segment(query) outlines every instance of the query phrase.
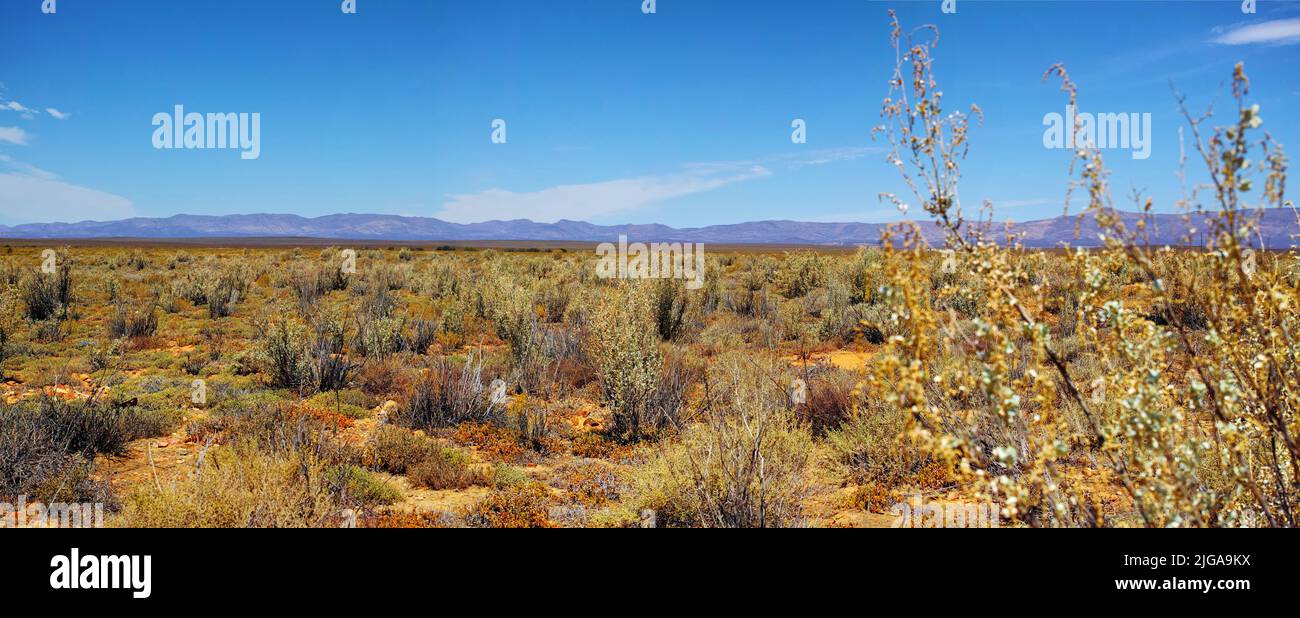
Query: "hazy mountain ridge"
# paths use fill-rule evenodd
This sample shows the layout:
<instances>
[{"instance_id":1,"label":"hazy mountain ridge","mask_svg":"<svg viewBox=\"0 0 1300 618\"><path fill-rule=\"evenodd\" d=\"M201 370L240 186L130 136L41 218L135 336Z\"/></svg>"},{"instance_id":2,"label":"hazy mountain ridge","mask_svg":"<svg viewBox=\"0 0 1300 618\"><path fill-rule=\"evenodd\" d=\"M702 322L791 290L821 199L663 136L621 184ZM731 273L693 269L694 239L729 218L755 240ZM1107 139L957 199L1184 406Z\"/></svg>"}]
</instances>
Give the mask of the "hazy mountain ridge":
<instances>
[{"instance_id":1,"label":"hazy mountain ridge","mask_svg":"<svg viewBox=\"0 0 1300 618\"><path fill-rule=\"evenodd\" d=\"M877 244L887 224L846 222L842 223L769 220L691 228L677 228L656 224L597 225L580 221L562 220L552 223L540 223L525 219L461 224L425 217L346 213L310 218L289 214L259 214L214 216L181 214L165 218L135 218L106 222L40 223L0 227L0 238L53 239L254 237L300 237L332 239L415 241L515 240L524 241L615 241L619 235L627 235L631 241L682 241L735 244L789 244L834 245ZM1000 236L1004 229L1022 237L1028 247L1085 246L1100 245L1097 226L1090 218L1060 217L1016 223L985 224ZM1152 244L1183 245L1189 229L1206 230L1202 215L1152 214L1147 226ZM1300 229L1295 212L1288 209L1265 210L1260 225L1265 246L1284 249L1299 241ZM921 222L923 233L931 241L941 240L942 232L931 222ZM1130 229L1134 229L1142 214L1125 212L1120 214ZM1075 238L1076 224L1080 234Z\"/></svg>"}]
</instances>

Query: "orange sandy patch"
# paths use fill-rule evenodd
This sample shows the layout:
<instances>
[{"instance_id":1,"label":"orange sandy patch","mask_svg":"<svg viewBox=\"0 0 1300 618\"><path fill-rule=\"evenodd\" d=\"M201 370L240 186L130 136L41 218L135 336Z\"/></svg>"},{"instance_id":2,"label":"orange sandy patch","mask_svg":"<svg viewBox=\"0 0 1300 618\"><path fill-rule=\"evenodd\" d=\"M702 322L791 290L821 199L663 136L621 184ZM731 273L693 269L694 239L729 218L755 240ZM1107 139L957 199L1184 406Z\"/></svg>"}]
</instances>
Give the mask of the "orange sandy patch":
<instances>
[{"instance_id":1,"label":"orange sandy patch","mask_svg":"<svg viewBox=\"0 0 1300 618\"><path fill-rule=\"evenodd\" d=\"M100 456L97 462L97 476L108 479L112 486L119 492L143 485L165 484L185 479L196 471L198 455L205 447L188 441L183 429L168 436L138 440L128 445L128 453L122 457L112 457Z\"/></svg>"},{"instance_id":2,"label":"orange sandy patch","mask_svg":"<svg viewBox=\"0 0 1300 618\"><path fill-rule=\"evenodd\" d=\"M837 350L826 353L815 353L810 355L807 362L796 356L785 357L790 362L796 365L803 366L807 363L816 364L824 364L851 371L864 371L874 352L868 351L842 350Z\"/></svg>"}]
</instances>

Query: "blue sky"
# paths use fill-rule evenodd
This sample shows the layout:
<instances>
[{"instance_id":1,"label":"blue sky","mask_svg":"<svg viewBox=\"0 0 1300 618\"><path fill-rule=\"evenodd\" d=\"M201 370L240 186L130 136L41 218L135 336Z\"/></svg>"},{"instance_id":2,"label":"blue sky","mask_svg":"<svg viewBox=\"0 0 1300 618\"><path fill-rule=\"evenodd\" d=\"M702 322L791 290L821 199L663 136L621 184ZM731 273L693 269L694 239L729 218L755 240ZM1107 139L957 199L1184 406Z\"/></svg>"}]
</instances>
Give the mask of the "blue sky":
<instances>
[{"instance_id":1,"label":"blue sky","mask_svg":"<svg viewBox=\"0 0 1300 618\"><path fill-rule=\"evenodd\" d=\"M1017 2L957 0L957 14L943 14L940 1L874 2L863 0L657 0L655 14L643 14L640 0L357 0L357 15L342 14L339 0L57 0L56 14L41 14L42 0L1 0L0 19L0 224L187 214L367 212L433 216L461 222L518 218L695 226L753 220L890 221L901 217L876 194L903 190L879 143L871 139L892 66L886 10L896 8L905 27L933 23L942 29L936 67L950 110L980 104L987 118L975 131L960 194L969 207L993 199L998 217L1023 221L1061 214L1069 154L1042 147L1044 114L1065 111L1058 85L1040 81L1047 66L1064 61L1081 88L1083 111L1152 113L1152 156L1138 161L1122 150L1108 153L1117 197L1141 187L1168 211L1177 197L1178 116L1167 82L1174 80L1196 110L1216 99L1227 110L1225 84L1234 62L1244 60L1267 129L1287 146L1300 142L1300 5L1261 0L1255 14L1243 14L1240 2ZM261 115L260 158L243 161L236 150L154 149L152 117L180 103L193 112L255 112ZM807 144L791 143L791 121L807 123ZM492 144L492 120L506 120L507 143Z\"/></svg>"}]
</instances>

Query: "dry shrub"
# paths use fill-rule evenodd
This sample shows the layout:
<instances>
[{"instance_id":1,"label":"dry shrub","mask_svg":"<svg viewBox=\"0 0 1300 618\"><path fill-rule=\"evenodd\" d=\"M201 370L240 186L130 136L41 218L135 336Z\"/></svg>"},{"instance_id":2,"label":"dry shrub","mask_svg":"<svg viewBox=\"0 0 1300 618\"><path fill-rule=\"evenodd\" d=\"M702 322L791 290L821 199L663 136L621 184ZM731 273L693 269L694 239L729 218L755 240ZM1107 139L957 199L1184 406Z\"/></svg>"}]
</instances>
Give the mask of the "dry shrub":
<instances>
[{"instance_id":1,"label":"dry shrub","mask_svg":"<svg viewBox=\"0 0 1300 618\"><path fill-rule=\"evenodd\" d=\"M413 483L435 490L448 489L463 489L471 486L492 484L491 474L479 470L468 455L457 449L441 446L433 439L421 434L389 425L380 425L372 435L368 459L370 465L394 474L406 474Z\"/></svg>"},{"instance_id":2,"label":"dry shrub","mask_svg":"<svg viewBox=\"0 0 1300 618\"><path fill-rule=\"evenodd\" d=\"M311 405L285 401L260 394L249 398L239 398L219 403L207 418L192 422L186 431L192 440L222 444L247 443L260 450L278 454L308 451L333 463L356 459L355 449L339 438L337 433L350 426L352 421L346 417Z\"/></svg>"},{"instance_id":3,"label":"dry shrub","mask_svg":"<svg viewBox=\"0 0 1300 618\"><path fill-rule=\"evenodd\" d=\"M827 278L827 258L811 251L799 251L786 254L779 271L778 279L780 283L783 295L787 298L799 298L805 296L815 289L825 285Z\"/></svg>"},{"instance_id":4,"label":"dry shrub","mask_svg":"<svg viewBox=\"0 0 1300 618\"><path fill-rule=\"evenodd\" d=\"M410 388L411 382L403 360L395 358L386 358L365 363L357 372L356 379L357 386L367 394L378 397L388 397L405 391Z\"/></svg>"},{"instance_id":5,"label":"dry shrub","mask_svg":"<svg viewBox=\"0 0 1300 618\"><path fill-rule=\"evenodd\" d=\"M575 456L596 459L603 459L609 457L613 449L613 445L600 434L593 432L582 432L573 437L571 448L571 453Z\"/></svg>"},{"instance_id":6,"label":"dry shrub","mask_svg":"<svg viewBox=\"0 0 1300 618\"><path fill-rule=\"evenodd\" d=\"M519 442L517 435L512 431L497 424L485 422L467 422L456 426L451 439L457 444L475 447L482 456L488 459L495 460L515 461L521 459L526 452Z\"/></svg>"},{"instance_id":7,"label":"dry shrub","mask_svg":"<svg viewBox=\"0 0 1300 618\"><path fill-rule=\"evenodd\" d=\"M548 421L549 413L544 401L530 398L526 395L517 395L507 407L507 416L521 446L539 453L545 453L552 450L554 440L550 436Z\"/></svg>"},{"instance_id":8,"label":"dry shrub","mask_svg":"<svg viewBox=\"0 0 1300 618\"><path fill-rule=\"evenodd\" d=\"M63 434L66 428L56 426L57 419L27 405L0 407L0 499L11 502L23 494L39 500L60 497L76 500L99 492L92 485L76 483L64 483L65 479L87 476L81 470L88 470L92 466L90 457L74 449L69 437ZM59 492L61 486L66 490Z\"/></svg>"},{"instance_id":9,"label":"dry shrub","mask_svg":"<svg viewBox=\"0 0 1300 618\"><path fill-rule=\"evenodd\" d=\"M712 381L720 390L706 403L704 422L687 427L673 444L666 444L652 461L636 471L632 481L635 508L655 510L660 527L791 527L804 525L803 502L810 492L809 472L813 462L813 443L809 432L796 422L783 389L774 388L770 368L748 367L734 356L724 362Z\"/></svg>"},{"instance_id":10,"label":"dry shrub","mask_svg":"<svg viewBox=\"0 0 1300 618\"><path fill-rule=\"evenodd\" d=\"M460 451L452 449L439 449L430 457L418 463L408 470L408 477L416 484L433 490L462 489L474 486L490 485L492 481L491 475L476 468L469 457Z\"/></svg>"},{"instance_id":11,"label":"dry shrub","mask_svg":"<svg viewBox=\"0 0 1300 618\"><path fill-rule=\"evenodd\" d=\"M115 305L114 314L108 325L109 335L114 338L124 338L151 337L156 335L158 324L155 301L139 311L129 310L124 302L119 301Z\"/></svg>"},{"instance_id":12,"label":"dry shrub","mask_svg":"<svg viewBox=\"0 0 1300 618\"><path fill-rule=\"evenodd\" d=\"M870 481L866 481L852 491L847 500L849 508L880 514L884 513L893 505L901 501L901 497L884 484Z\"/></svg>"},{"instance_id":13,"label":"dry shrub","mask_svg":"<svg viewBox=\"0 0 1300 618\"><path fill-rule=\"evenodd\" d=\"M665 341L675 340L681 334L686 323L686 316L691 301L683 282L673 279L662 279L657 282L655 292L654 304L656 328L661 339Z\"/></svg>"},{"instance_id":14,"label":"dry shrub","mask_svg":"<svg viewBox=\"0 0 1300 618\"><path fill-rule=\"evenodd\" d=\"M841 466L850 477L862 481L872 481L890 487L899 484L928 461L905 435L909 423L906 413L867 395L859 395L852 403L851 417L837 428L827 432L827 441Z\"/></svg>"},{"instance_id":15,"label":"dry shrub","mask_svg":"<svg viewBox=\"0 0 1300 618\"><path fill-rule=\"evenodd\" d=\"M447 528L456 527L452 517L445 513L439 512L390 511L372 514L362 518L359 523L360 527L369 528L409 529L426 528Z\"/></svg>"},{"instance_id":16,"label":"dry shrub","mask_svg":"<svg viewBox=\"0 0 1300 618\"><path fill-rule=\"evenodd\" d=\"M526 482L507 486L496 489L480 502L466 509L463 514L469 526L485 528L544 528L555 527L548 517L549 510L555 501L547 486L534 482Z\"/></svg>"},{"instance_id":17,"label":"dry shrub","mask_svg":"<svg viewBox=\"0 0 1300 618\"><path fill-rule=\"evenodd\" d=\"M685 401L686 393L698 370L680 354L663 355L659 348L659 338L655 327L649 318L652 314L648 286L620 286L618 293L610 295L591 319L589 345L601 388L612 414L611 436L626 443L653 438L677 424Z\"/></svg>"},{"instance_id":18,"label":"dry shrub","mask_svg":"<svg viewBox=\"0 0 1300 618\"><path fill-rule=\"evenodd\" d=\"M653 314L647 287L625 284L618 286L592 315L588 341L602 390L613 416L612 433L621 439L633 441L645 438L672 422L674 418L653 407L651 401L658 386L663 366L663 357L659 349L659 336L650 318Z\"/></svg>"},{"instance_id":19,"label":"dry shrub","mask_svg":"<svg viewBox=\"0 0 1300 618\"><path fill-rule=\"evenodd\" d=\"M259 352L266 365L272 387L295 389L305 384L309 378L310 368L304 345L306 338L306 328L300 323L290 320L280 320L266 328L261 329L263 335Z\"/></svg>"},{"instance_id":20,"label":"dry shrub","mask_svg":"<svg viewBox=\"0 0 1300 618\"><path fill-rule=\"evenodd\" d=\"M621 494L621 484L616 471L612 466L603 462L593 462L582 464L568 464L557 469L554 485L563 491L570 501L587 508L602 507L618 500Z\"/></svg>"},{"instance_id":21,"label":"dry shrub","mask_svg":"<svg viewBox=\"0 0 1300 618\"><path fill-rule=\"evenodd\" d=\"M795 408L799 421L807 424L815 435L823 435L826 431L838 428L851 417L855 400L856 379L852 373L837 368L821 372L806 380L806 401Z\"/></svg>"},{"instance_id":22,"label":"dry shrub","mask_svg":"<svg viewBox=\"0 0 1300 618\"><path fill-rule=\"evenodd\" d=\"M391 425L383 424L376 428L370 439L368 464L372 466L394 474L405 474L416 465L434 456L439 448L434 440L422 434Z\"/></svg>"},{"instance_id":23,"label":"dry shrub","mask_svg":"<svg viewBox=\"0 0 1300 618\"><path fill-rule=\"evenodd\" d=\"M19 293L25 304L26 316L33 322L66 317L72 301L72 289L71 266L67 257L60 255L57 260L58 265L54 273L33 272L19 284Z\"/></svg>"},{"instance_id":24,"label":"dry shrub","mask_svg":"<svg viewBox=\"0 0 1300 618\"><path fill-rule=\"evenodd\" d=\"M498 410L498 406L491 401L488 386L482 382L483 366L481 355L471 353L460 367L456 367L445 358L440 358L430 364L413 382L402 398L400 407L393 414L390 420L399 425L416 428L444 428L467 422L479 422L491 419Z\"/></svg>"},{"instance_id":25,"label":"dry shrub","mask_svg":"<svg viewBox=\"0 0 1300 618\"><path fill-rule=\"evenodd\" d=\"M214 446L206 450L194 475L168 484L143 484L125 497L120 523L128 527L166 528L331 527L339 525L343 504L330 483L331 475L324 462L307 451L269 452L247 443L232 446Z\"/></svg>"},{"instance_id":26,"label":"dry shrub","mask_svg":"<svg viewBox=\"0 0 1300 618\"><path fill-rule=\"evenodd\" d=\"M892 476L880 438L901 428L944 468L921 468L922 482L943 483L949 471L1018 522L1036 526L1105 526L1123 520L1149 526L1296 526L1300 495L1295 489L1300 447L1293 434L1300 412L1300 365L1293 342L1300 336L1297 287L1274 265L1289 256L1261 251L1261 219L1289 204L1285 201L1286 154L1261 125L1259 106L1246 102L1250 84L1240 63L1234 69L1230 86L1234 112L1224 126L1210 128L1211 115L1188 112L1181 94L1174 95L1189 127L1187 143L1211 179L1178 202L1208 250L1177 252L1149 242L1147 219L1122 216L1114 207L1102 152L1086 142L1069 153L1071 184L1088 202L1079 220L1105 243L1097 250L1064 253L1060 268L1044 274L1034 260L1023 259L1013 239L993 238L964 218L957 188L969 143L969 116L942 107L933 54L937 40L931 27L906 32L891 14L891 34L898 62L882 112L894 162L918 205L938 223L960 271L978 276L982 296L965 305L933 302L926 239L917 225L896 226L883 238L882 300L902 322L901 334L888 340L871 369L870 382L890 412L881 428L865 427L854 443L878 446L840 451L868 453L860 463ZM1091 487L1069 469L1079 465L1099 467L1124 493L1129 512L1104 512ZM1071 107L1079 106L1079 90L1062 64L1049 67L1044 79L1058 78ZM1155 212L1155 201L1138 193L1133 201L1144 213ZM1044 292L1044 277L1055 286L1057 299ZM1095 380L1081 380L1091 367Z\"/></svg>"}]
</instances>

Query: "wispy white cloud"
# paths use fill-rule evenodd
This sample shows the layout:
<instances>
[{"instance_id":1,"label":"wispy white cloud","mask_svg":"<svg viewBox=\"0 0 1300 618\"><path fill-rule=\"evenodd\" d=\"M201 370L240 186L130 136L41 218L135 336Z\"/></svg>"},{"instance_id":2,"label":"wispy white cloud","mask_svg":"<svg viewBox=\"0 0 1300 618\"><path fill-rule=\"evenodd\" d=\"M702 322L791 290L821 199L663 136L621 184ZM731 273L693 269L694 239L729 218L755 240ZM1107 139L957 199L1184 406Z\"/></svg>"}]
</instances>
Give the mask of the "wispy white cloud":
<instances>
[{"instance_id":1,"label":"wispy white cloud","mask_svg":"<svg viewBox=\"0 0 1300 618\"><path fill-rule=\"evenodd\" d=\"M31 119L40 113L39 111L29 108L17 101L0 101L0 110L4 110L18 112L25 119Z\"/></svg>"},{"instance_id":2,"label":"wispy white cloud","mask_svg":"<svg viewBox=\"0 0 1300 618\"><path fill-rule=\"evenodd\" d=\"M450 195L436 216L445 220L464 223L488 220L525 218L541 222L551 222L561 219L588 220L593 218L634 211L659 202L708 191L773 175L775 168L794 169L856 159L880 149L871 147L845 147L839 148L802 151L749 160L701 162L685 164L680 172L621 179L593 183L556 186L532 192L516 192L495 188L478 193Z\"/></svg>"},{"instance_id":3,"label":"wispy white cloud","mask_svg":"<svg viewBox=\"0 0 1300 618\"><path fill-rule=\"evenodd\" d=\"M0 154L0 218L17 223L41 221L60 221L75 222L89 219L108 220L127 218L135 215L134 205L128 200L120 196L64 182L52 173L12 159L9 155Z\"/></svg>"},{"instance_id":4,"label":"wispy white cloud","mask_svg":"<svg viewBox=\"0 0 1300 618\"><path fill-rule=\"evenodd\" d=\"M56 179L57 175L23 162L15 160L7 154L0 153L0 168L6 167L24 174L50 180Z\"/></svg>"},{"instance_id":5,"label":"wispy white cloud","mask_svg":"<svg viewBox=\"0 0 1300 618\"><path fill-rule=\"evenodd\" d=\"M817 166L837 162L854 160L862 157L869 153L883 151L880 147L843 147L845 148L826 149L812 151L806 154L797 155L790 158L790 166L796 168L810 166Z\"/></svg>"},{"instance_id":6,"label":"wispy white cloud","mask_svg":"<svg viewBox=\"0 0 1300 618\"><path fill-rule=\"evenodd\" d=\"M792 152L751 160L705 162L688 164L686 167L691 170L706 171L722 170L757 165L795 169L857 159L873 152L885 152L883 147L842 147L841 148L819 149Z\"/></svg>"},{"instance_id":7,"label":"wispy white cloud","mask_svg":"<svg viewBox=\"0 0 1300 618\"><path fill-rule=\"evenodd\" d=\"M46 108L46 112L56 119L61 120L65 120L71 117L73 115L67 112L63 112L55 108Z\"/></svg>"},{"instance_id":8,"label":"wispy white cloud","mask_svg":"<svg viewBox=\"0 0 1300 618\"><path fill-rule=\"evenodd\" d=\"M0 142L7 142L18 145L26 145L29 137L27 133L20 127L6 127L0 126Z\"/></svg>"},{"instance_id":9,"label":"wispy white cloud","mask_svg":"<svg viewBox=\"0 0 1300 618\"><path fill-rule=\"evenodd\" d=\"M1300 18L1290 18L1247 24L1240 24L1216 31L1211 41L1218 44L1233 45L1263 44L1284 45L1300 43Z\"/></svg>"},{"instance_id":10,"label":"wispy white cloud","mask_svg":"<svg viewBox=\"0 0 1300 618\"><path fill-rule=\"evenodd\" d=\"M717 189L729 185L769 176L772 172L759 164L742 168L732 166L716 169L692 167L680 173L613 180L594 183L556 186L532 192L514 192L496 188L473 194L453 194L442 206L436 217L455 222L476 222L491 219L516 219L525 218L541 222L552 222L562 219L586 220L597 217L633 211L658 202Z\"/></svg>"}]
</instances>

